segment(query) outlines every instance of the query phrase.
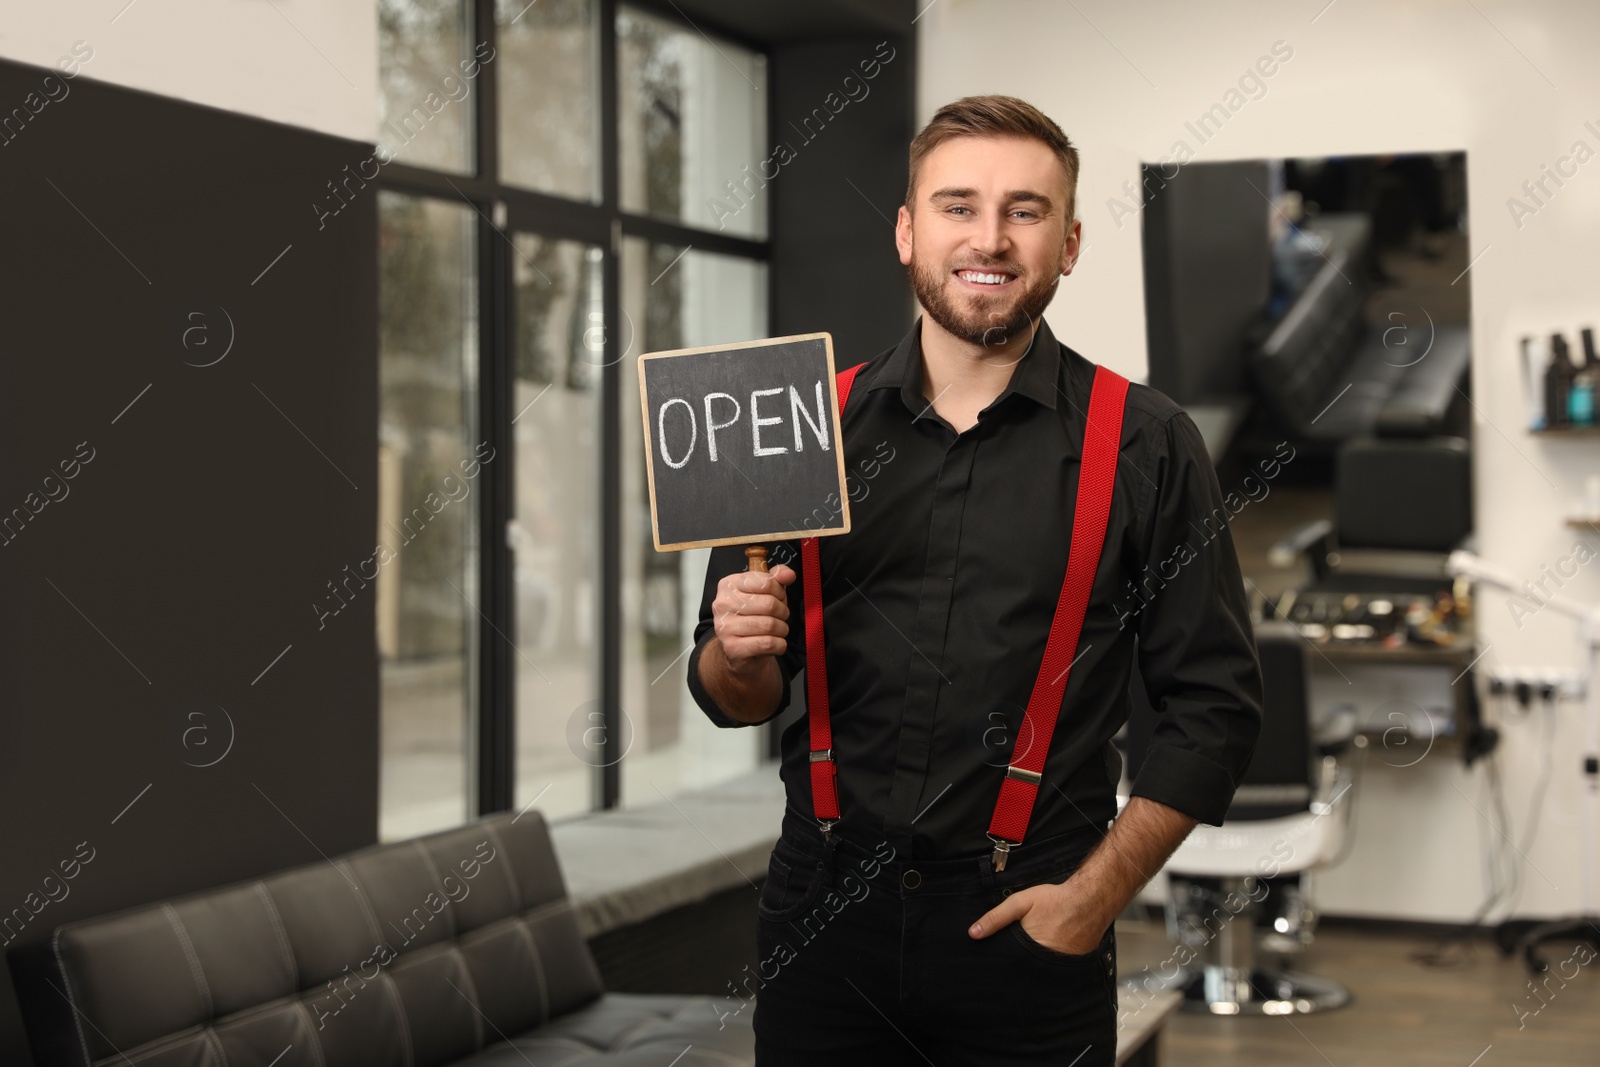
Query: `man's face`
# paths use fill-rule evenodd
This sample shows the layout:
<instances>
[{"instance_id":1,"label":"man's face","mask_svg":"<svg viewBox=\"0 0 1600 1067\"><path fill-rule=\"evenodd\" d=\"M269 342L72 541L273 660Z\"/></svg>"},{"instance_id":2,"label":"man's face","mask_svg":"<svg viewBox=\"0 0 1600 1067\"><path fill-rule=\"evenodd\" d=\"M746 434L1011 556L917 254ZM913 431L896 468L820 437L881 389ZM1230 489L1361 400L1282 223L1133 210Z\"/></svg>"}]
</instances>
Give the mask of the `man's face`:
<instances>
[{"instance_id":1,"label":"man's face","mask_svg":"<svg viewBox=\"0 0 1600 1067\"><path fill-rule=\"evenodd\" d=\"M1078 253L1081 224L1069 218L1069 192L1064 167L1047 145L1033 139L1013 137L956 137L942 143L925 157L917 178L913 212L902 206L897 223L896 241L902 263L908 266L916 296L931 320L958 339L992 349L1007 350L1013 341L1031 337L1032 325L1050 303L1061 275L1070 273Z\"/></svg>"}]
</instances>

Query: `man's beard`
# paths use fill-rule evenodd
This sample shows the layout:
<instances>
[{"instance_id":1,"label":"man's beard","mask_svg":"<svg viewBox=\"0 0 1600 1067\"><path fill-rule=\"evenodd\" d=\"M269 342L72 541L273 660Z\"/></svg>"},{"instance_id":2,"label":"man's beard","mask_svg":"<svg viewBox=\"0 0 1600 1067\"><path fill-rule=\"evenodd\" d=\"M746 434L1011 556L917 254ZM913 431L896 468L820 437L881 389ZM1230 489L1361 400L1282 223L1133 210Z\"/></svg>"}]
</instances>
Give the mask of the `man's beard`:
<instances>
[{"instance_id":1,"label":"man's beard","mask_svg":"<svg viewBox=\"0 0 1600 1067\"><path fill-rule=\"evenodd\" d=\"M966 342L1001 349L1014 337L1030 335L1035 321L1039 318L1054 296L1060 276L1045 276L1029 284L1024 271L1015 263L999 260L983 264L967 263L960 269L1011 274L1020 286L1015 294L975 294L969 301L964 293L951 294L955 276L946 264L936 268L914 255L908 271L916 297L928 316L948 333Z\"/></svg>"}]
</instances>

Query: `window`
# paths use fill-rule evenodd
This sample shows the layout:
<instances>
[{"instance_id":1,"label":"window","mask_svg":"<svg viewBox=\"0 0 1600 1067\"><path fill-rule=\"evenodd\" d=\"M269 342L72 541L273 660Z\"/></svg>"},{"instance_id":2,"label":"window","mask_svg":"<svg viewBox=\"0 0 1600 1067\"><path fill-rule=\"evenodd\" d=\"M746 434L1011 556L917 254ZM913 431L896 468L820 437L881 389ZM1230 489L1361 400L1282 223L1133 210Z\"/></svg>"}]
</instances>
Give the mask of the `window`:
<instances>
[{"instance_id":1,"label":"window","mask_svg":"<svg viewBox=\"0 0 1600 1067\"><path fill-rule=\"evenodd\" d=\"M380 92L377 142L405 162L455 173L469 173L473 152L471 113L465 104L470 95L472 79L465 76L470 22L462 4L455 0L379 0Z\"/></svg>"},{"instance_id":2,"label":"window","mask_svg":"<svg viewBox=\"0 0 1600 1067\"><path fill-rule=\"evenodd\" d=\"M599 401L604 350L603 250L578 242L517 233L514 258L513 429L515 469L515 516L512 541L515 561L517 804L537 803L549 818L591 808L595 759L603 759L604 746L592 743L606 729L600 699L599 635L601 486Z\"/></svg>"},{"instance_id":3,"label":"window","mask_svg":"<svg viewBox=\"0 0 1600 1067\"><path fill-rule=\"evenodd\" d=\"M497 69L502 97L508 103L499 112L501 178L507 183L550 194L587 201L600 200L599 133L599 4L591 0L501 0L497 8Z\"/></svg>"},{"instance_id":4,"label":"window","mask_svg":"<svg viewBox=\"0 0 1600 1067\"><path fill-rule=\"evenodd\" d=\"M742 236L766 236L766 197L760 193L765 183L751 167L766 154L766 58L725 42L719 44L680 24L636 10L620 8L617 20L620 190L624 210Z\"/></svg>"},{"instance_id":5,"label":"window","mask_svg":"<svg viewBox=\"0 0 1600 1067\"><path fill-rule=\"evenodd\" d=\"M761 757L762 730L722 730L710 723L694 702L685 683L686 660L693 643L709 549L664 553L655 551L651 528L637 372L625 375L622 383L623 497L626 502L623 589L623 706L633 746L622 764L622 798L625 805L650 804L679 789L703 786L752 768ZM635 324L638 351L655 351L744 340L767 333L767 271L759 260L701 252L674 245L627 239L622 256L623 309L627 321Z\"/></svg>"},{"instance_id":6,"label":"window","mask_svg":"<svg viewBox=\"0 0 1600 1067\"><path fill-rule=\"evenodd\" d=\"M465 205L379 192L380 374L378 564L375 601L381 696L380 833L387 840L459 824L471 811L467 759L475 707L475 626L477 521L470 495L481 461L476 449L476 300L471 209Z\"/></svg>"},{"instance_id":7,"label":"window","mask_svg":"<svg viewBox=\"0 0 1600 1067\"><path fill-rule=\"evenodd\" d=\"M705 570L703 553L656 554L650 536L635 362L643 352L767 335L766 190L750 169L767 137L766 57L687 21L671 7L622 6L608 0L379 0L383 102L380 108L380 543L398 542L379 582L377 627L382 670L380 836L390 840L461 822L477 813L535 804L550 818L623 803L644 803L754 767L765 749L758 731L718 731L695 709L682 679Z\"/></svg>"}]
</instances>

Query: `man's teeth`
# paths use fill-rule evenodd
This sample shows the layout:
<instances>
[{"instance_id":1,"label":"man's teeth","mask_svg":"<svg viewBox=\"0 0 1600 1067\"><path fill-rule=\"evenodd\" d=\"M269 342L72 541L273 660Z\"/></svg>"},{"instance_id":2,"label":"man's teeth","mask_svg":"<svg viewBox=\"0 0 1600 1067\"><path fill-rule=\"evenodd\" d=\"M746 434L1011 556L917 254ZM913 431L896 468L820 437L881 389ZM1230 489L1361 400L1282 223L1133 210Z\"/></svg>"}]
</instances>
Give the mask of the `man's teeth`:
<instances>
[{"instance_id":1,"label":"man's teeth","mask_svg":"<svg viewBox=\"0 0 1600 1067\"><path fill-rule=\"evenodd\" d=\"M1009 276L1002 274L989 274L967 271L960 274L963 279L973 283L986 284L1002 284L1009 280Z\"/></svg>"}]
</instances>

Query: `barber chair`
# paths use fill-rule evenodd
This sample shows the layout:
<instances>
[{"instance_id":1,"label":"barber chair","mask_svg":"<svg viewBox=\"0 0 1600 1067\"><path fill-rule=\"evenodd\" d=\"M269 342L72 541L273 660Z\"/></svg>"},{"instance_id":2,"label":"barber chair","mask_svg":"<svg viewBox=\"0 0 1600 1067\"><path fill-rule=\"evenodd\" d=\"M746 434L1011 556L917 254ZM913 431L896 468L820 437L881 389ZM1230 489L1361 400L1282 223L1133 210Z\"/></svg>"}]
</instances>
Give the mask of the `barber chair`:
<instances>
[{"instance_id":1,"label":"barber chair","mask_svg":"<svg viewBox=\"0 0 1600 1067\"><path fill-rule=\"evenodd\" d=\"M1354 719L1340 722L1331 735L1313 735L1308 702L1309 651L1303 638L1288 624L1272 621L1256 624L1256 639L1264 683L1263 725L1258 745L1221 826L1198 825L1168 861L1169 891L1166 907L1168 934L1179 947L1177 972L1146 975L1145 985L1182 990L1185 1010L1220 1015L1290 1015L1336 1008L1348 1002L1349 992L1332 981L1266 964L1263 958L1298 953L1311 943L1317 918L1304 875L1338 856L1350 821L1349 777L1337 760L1354 739ZM1133 706L1126 739L1130 782L1136 776L1160 711L1152 706L1136 670L1131 683Z\"/></svg>"},{"instance_id":2,"label":"barber chair","mask_svg":"<svg viewBox=\"0 0 1600 1067\"><path fill-rule=\"evenodd\" d=\"M1454 612L1456 583L1444 567L1452 551L1469 547L1472 534L1472 450L1460 437L1383 438L1365 436L1342 444L1334 466L1333 519L1310 523L1274 544L1266 557L1275 566L1292 566L1303 556L1310 565L1310 581L1269 603L1258 595L1256 615L1294 622L1307 640L1369 643L1447 643L1460 621Z\"/></svg>"}]
</instances>

